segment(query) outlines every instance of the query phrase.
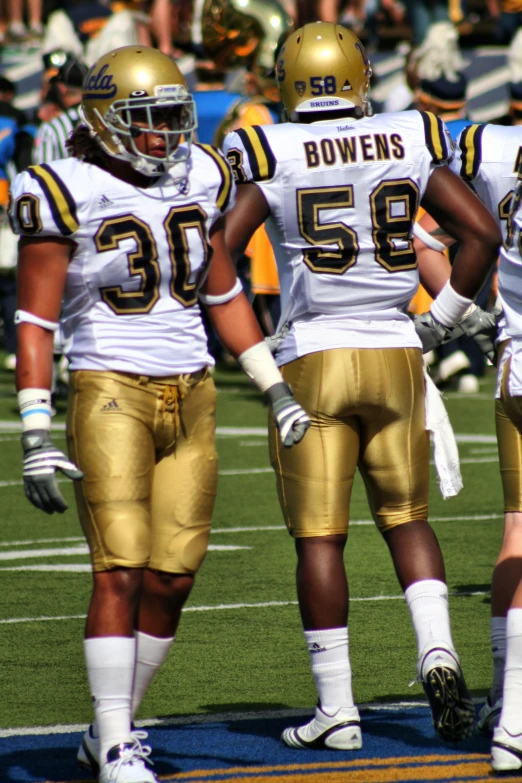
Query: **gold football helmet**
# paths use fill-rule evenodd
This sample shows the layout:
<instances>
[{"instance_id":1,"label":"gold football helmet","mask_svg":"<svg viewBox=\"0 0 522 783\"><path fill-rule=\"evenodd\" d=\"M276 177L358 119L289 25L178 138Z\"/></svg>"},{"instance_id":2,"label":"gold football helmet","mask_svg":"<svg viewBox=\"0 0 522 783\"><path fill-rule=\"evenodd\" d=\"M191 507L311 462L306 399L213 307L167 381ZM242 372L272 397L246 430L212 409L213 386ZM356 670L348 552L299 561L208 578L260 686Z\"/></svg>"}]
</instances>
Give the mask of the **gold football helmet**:
<instances>
[{"instance_id":1,"label":"gold football helmet","mask_svg":"<svg viewBox=\"0 0 522 783\"><path fill-rule=\"evenodd\" d=\"M338 24L326 22L313 22L305 25L290 35L279 52L276 65L276 76L286 114L290 121L298 121L298 115L302 113L336 111L355 108L361 117L366 111L371 69L365 49L359 39L348 29Z\"/></svg>"},{"instance_id":2,"label":"gold football helmet","mask_svg":"<svg viewBox=\"0 0 522 783\"><path fill-rule=\"evenodd\" d=\"M149 176L154 176L162 173L177 162L189 158L193 133L197 126L195 102L188 91L183 75L172 59L155 49L138 45L132 45L113 50L101 57L90 69L84 81L81 109L82 119L105 152L113 157L130 162L134 169ZM165 141L165 154L161 157L152 156L138 150L134 139L143 133L163 136ZM183 136L186 143L183 148L178 147Z\"/></svg>"},{"instance_id":3,"label":"gold football helmet","mask_svg":"<svg viewBox=\"0 0 522 783\"><path fill-rule=\"evenodd\" d=\"M244 66L250 67L254 60L258 68L267 73L273 71L276 48L281 34L292 27L292 19L276 0L205 0L201 20L202 43L208 57L222 70Z\"/></svg>"}]
</instances>

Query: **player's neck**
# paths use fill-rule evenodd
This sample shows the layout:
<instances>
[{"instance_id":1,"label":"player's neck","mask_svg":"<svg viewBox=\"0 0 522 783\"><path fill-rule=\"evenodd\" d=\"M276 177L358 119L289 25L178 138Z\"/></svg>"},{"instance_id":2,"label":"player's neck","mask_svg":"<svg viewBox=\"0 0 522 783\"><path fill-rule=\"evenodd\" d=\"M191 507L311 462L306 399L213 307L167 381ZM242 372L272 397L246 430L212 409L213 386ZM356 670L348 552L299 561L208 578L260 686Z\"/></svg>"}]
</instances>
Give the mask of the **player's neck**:
<instances>
[{"instance_id":1,"label":"player's neck","mask_svg":"<svg viewBox=\"0 0 522 783\"><path fill-rule=\"evenodd\" d=\"M140 172L136 171L129 162L111 158L108 162L107 170L108 170L110 174L127 183L136 187L143 188L149 188L159 177L149 177Z\"/></svg>"}]
</instances>

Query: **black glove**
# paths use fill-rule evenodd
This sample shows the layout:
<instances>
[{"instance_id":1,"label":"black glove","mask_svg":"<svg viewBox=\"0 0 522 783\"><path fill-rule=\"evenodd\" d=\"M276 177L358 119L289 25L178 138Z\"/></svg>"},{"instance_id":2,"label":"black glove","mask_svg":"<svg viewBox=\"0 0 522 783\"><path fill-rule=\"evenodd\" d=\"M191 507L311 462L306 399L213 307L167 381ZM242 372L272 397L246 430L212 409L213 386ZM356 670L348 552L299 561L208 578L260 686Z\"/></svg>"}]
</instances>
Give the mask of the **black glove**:
<instances>
[{"instance_id":1,"label":"black glove","mask_svg":"<svg viewBox=\"0 0 522 783\"><path fill-rule=\"evenodd\" d=\"M295 401L290 387L285 383L281 382L273 385L266 392L267 399L272 408L277 428L278 428L283 446L289 448L301 441L311 424L310 418L299 404Z\"/></svg>"},{"instance_id":2,"label":"black glove","mask_svg":"<svg viewBox=\"0 0 522 783\"><path fill-rule=\"evenodd\" d=\"M450 336L444 342L455 339L461 336L465 335L473 338L484 355L496 366L497 354L495 343L497 336L497 331L498 313L494 312L487 312L476 306L475 306L469 315L462 319L450 332Z\"/></svg>"},{"instance_id":3,"label":"black glove","mask_svg":"<svg viewBox=\"0 0 522 783\"><path fill-rule=\"evenodd\" d=\"M436 348L441 344L448 341L451 328L445 327L432 316L430 311L419 315L415 314L409 316L412 318L416 332L421 341L423 353L426 353Z\"/></svg>"},{"instance_id":4,"label":"black glove","mask_svg":"<svg viewBox=\"0 0 522 783\"><path fill-rule=\"evenodd\" d=\"M58 488L56 477L56 471L61 470L69 479L78 480L83 478L83 473L60 451L53 444L48 430L34 429L24 432L22 436L23 458L23 470L24 488L26 496L33 505L46 513L50 514L54 512L63 513L68 507Z\"/></svg>"}]
</instances>

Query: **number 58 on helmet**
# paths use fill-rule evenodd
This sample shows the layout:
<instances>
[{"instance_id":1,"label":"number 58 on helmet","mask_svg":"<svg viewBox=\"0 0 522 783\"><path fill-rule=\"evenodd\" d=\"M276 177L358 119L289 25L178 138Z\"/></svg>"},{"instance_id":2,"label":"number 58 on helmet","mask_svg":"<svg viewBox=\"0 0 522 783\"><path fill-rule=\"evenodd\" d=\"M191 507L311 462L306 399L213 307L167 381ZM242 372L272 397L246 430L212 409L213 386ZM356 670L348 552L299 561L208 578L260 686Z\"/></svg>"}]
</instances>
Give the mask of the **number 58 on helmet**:
<instances>
[{"instance_id":1,"label":"number 58 on helmet","mask_svg":"<svg viewBox=\"0 0 522 783\"><path fill-rule=\"evenodd\" d=\"M348 29L338 24L325 22L312 22L298 29L287 38L278 55L276 66L276 74L282 102L288 119L295 122L299 120L299 115L308 113L354 110L355 117L366 115L371 69L365 49L359 39Z\"/></svg>"}]
</instances>

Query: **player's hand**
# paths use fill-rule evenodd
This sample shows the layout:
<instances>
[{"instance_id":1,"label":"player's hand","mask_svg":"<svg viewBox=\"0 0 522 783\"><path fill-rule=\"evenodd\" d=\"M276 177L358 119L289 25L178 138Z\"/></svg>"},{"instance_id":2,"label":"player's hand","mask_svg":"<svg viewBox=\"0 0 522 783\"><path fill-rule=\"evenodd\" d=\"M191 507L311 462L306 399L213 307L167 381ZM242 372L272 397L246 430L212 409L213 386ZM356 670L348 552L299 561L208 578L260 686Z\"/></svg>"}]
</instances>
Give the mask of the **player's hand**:
<instances>
[{"instance_id":1,"label":"player's hand","mask_svg":"<svg viewBox=\"0 0 522 783\"><path fill-rule=\"evenodd\" d=\"M461 320L451 331L451 335L450 339L464 335L472 337L484 355L496 366L497 352L495 342L497 337L498 327L498 313L494 312L487 312L476 306L471 309L471 313Z\"/></svg>"},{"instance_id":2,"label":"player's hand","mask_svg":"<svg viewBox=\"0 0 522 783\"><path fill-rule=\"evenodd\" d=\"M83 473L59 450L53 444L48 430L42 429L31 429L22 434L23 460L23 470L24 488L26 496L33 505L48 514L56 512L63 513L68 507L58 488L56 477L56 471L61 470L69 479L78 480L83 478Z\"/></svg>"},{"instance_id":3,"label":"player's hand","mask_svg":"<svg viewBox=\"0 0 522 783\"><path fill-rule=\"evenodd\" d=\"M422 314L413 314L411 317L413 321L416 332L421 341L423 354L436 348L441 344L455 338L448 337L452 330L444 326L435 319L429 311Z\"/></svg>"},{"instance_id":4,"label":"player's hand","mask_svg":"<svg viewBox=\"0 0 522 783\"><path fill-rule=\"evenodd\" d=\"M310 418L304 410L295 400L288 384L284 383L276 383L266 391L266 395L271 406L283 446L289 448L301 441L311 424Z\"/></svg>"}]
</instances>

